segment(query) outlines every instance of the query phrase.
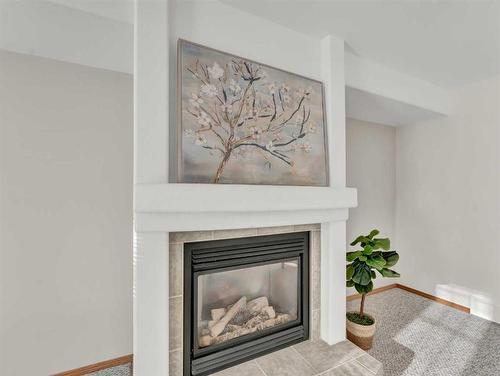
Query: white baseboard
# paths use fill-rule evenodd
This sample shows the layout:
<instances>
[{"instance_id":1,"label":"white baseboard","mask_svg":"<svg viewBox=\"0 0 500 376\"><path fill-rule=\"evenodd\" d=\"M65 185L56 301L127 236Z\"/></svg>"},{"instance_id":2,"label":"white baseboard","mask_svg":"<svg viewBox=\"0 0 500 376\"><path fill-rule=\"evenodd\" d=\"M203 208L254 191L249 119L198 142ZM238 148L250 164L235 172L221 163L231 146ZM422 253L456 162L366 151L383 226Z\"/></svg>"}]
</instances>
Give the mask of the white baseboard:
<instances>
[{"instance_id":1,"label":"white baseboard","mask_svg":"<svg viewBox=\"0 0 500 376\"><path fill-rule=\"evenodd\" d=\"M436 296L447 300L470 308L470 313L476 316L495 322L500 323L500 305L496 304L491 295L484 292L453 284L441 284L436 286Z\"/></svg>"}]
</instances>

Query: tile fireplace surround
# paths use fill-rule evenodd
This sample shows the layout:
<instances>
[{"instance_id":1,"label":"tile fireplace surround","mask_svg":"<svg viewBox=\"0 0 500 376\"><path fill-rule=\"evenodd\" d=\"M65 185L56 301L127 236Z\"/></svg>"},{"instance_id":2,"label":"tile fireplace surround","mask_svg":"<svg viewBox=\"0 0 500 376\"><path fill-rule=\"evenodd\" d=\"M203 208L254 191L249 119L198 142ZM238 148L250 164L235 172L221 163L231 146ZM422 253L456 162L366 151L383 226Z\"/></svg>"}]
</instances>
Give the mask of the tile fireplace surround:
<instances>
[{"instance_id":1,"label":"tile fireplace surround","mask_svg":"<svg viewBox=\"0 0 500 376\"><path fill-rule=\"evenodd\" d=\"M169 349L169 376L182 376L182 359L183 297L184 243L188 242L225 239L306 231L310 231L310 334L310 340L264 356L231 368L222 371L214 374L220 376L264 376L285 375L289 376L324 375L381 375L381 364L360 349L346 341L330 346L320 340L321 300L321 235L321 226L317 224L285 226L228 230L177 232L169 233Z\"/></svg>"},{"instance_id":2,"label":"tile fireplace surround","mask_svg":"<svg viewBox=\"0 0 500 376\"><path fill-rule=\"evenodd\" d=\"M320 314L320 225L307 225L305 226L288 226L231 230L183 232L170 233L169 242L170 242L169 283L170 287L169 296L170 315L169 322L170 344L170 376L182 376L182 358L183 296L183 256L184 242L227 239L284 233L304 231L310 231L309 243L310 265L310 329L311 337L319 339Z\"/></svg>"},{"instance_id":3,"label":"tile fireplace surround","mask_svg":"<svg viewBox=\"0 0 500 376\"><path fill-rule=\"evenodd\" d=\"M308 376L323 375L327 376L342 375L382 375L381 364L360 349L346 341L330 346L320 340L321 304L321 228L319 224L285 226L228 230L177 232L170 232L169 237L169 369L169 376L183 376L183 350L182 346L183 334L183 300L184 242L230 239L263 235L277 234L308 231L310 235L310 340L258 358L214 374L218 376Z\"/></svg>"}]
</instances>

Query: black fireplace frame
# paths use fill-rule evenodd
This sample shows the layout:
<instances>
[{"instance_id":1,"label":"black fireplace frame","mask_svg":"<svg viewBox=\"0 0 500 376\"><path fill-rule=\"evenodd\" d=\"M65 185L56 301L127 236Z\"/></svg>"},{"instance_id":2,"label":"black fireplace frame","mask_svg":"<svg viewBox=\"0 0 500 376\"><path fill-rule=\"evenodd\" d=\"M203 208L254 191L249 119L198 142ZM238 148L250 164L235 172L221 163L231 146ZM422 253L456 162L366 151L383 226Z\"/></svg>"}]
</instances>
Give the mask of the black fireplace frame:
<instances>
[{"instance_id":1,"label":"black fireplace frame","mask_svg":"<svg viewBox=\"0 0 500 376\"><path fill-rule=\"evenodd\" d=\"M269 353L309 339L309 294L310 236L309 232L290 233L188 243L184 243L184 280L183 371L183 376L204 376ZM197 288L196 279L199 275L227 270L293 260L297 260L299 265L298 302L298 316L296 320L261 331L235 338L223 343L203 348L198 348L195 312L197 312Z\"/></svg>"}]
</instances>

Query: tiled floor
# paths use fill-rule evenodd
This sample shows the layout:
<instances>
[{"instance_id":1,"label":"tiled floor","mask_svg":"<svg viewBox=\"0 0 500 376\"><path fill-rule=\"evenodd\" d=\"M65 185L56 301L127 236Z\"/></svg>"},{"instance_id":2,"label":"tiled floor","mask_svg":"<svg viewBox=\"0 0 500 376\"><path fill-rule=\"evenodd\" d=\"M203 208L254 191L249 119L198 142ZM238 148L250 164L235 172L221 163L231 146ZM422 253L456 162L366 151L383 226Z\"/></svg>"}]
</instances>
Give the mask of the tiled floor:
<instances>
[{"instance_id":1,"label":"tiled floor","mask_svg":"<svg viewBox=\"0 0 500 376\"><path fill-rule=\"evenodd\" d=\"M347 340L331 347L322 341L308 341L270 354L249 362L218 372L214 376L319 376L382 376L383 372L381 363Z\"/></svg>"},{"instance_id":2,"label":"tiled floor","mask_svg":"<svg viewBox=\"0 0 500 376\"><path fill-rule=\"evenodd\" d=\"M342 342L332 347L321 341L308 341L284 349L217 373L212 376L382 376L383 372L381 363L348 341ZM131 365L125 365L94 373L88 375L97 376L132 376Z\"/></svg>"}]
</instances>

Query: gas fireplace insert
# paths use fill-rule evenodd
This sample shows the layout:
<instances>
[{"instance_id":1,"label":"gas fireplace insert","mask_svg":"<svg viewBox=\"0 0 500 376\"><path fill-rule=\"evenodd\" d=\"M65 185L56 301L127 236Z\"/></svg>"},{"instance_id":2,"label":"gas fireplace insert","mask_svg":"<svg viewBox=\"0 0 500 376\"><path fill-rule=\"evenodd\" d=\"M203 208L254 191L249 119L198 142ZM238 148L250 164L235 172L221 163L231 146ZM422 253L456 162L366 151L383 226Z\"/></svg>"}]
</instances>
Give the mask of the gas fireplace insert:
<instances>
[{"instance_id":1,"label":"gas fireplace insert","mask_svg":"<svg viewBox=\"0 0 500 376\"><path fill-rule=\"evenodd\" d=\"M283 234L189 243L184 243L184 372L184 376L204 376L305 340L309 338L309 232Z\"/></svg>"}]
</instances>

